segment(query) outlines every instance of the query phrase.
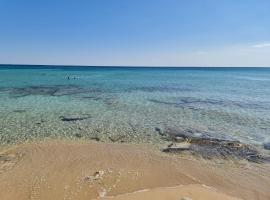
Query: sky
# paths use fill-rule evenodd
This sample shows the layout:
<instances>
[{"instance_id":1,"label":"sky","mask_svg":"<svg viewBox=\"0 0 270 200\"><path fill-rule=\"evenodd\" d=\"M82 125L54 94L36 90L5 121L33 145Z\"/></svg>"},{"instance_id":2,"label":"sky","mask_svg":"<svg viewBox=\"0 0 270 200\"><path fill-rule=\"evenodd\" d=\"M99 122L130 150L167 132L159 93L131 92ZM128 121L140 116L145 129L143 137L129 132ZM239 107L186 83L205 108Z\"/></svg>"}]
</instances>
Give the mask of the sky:
<instances>
[{"instance_id":1,"label":"sky","mask_svg":"<svg viewBox=\"0 0 270 200\"><path fill-rule=\"evenodd\" d=\"M270 66L270 0L264 0L43 0L0 0L0 64L49 64L66 65L143 66Z\"/></svg>"}]
</instances>

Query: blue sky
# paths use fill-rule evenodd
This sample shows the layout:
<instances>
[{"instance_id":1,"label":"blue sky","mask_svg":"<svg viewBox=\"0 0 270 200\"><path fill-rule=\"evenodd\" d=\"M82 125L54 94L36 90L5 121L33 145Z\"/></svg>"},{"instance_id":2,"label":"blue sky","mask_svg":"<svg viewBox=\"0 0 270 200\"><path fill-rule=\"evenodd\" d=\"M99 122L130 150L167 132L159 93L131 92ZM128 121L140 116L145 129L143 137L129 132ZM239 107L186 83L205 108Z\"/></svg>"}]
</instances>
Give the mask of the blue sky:
<instances>
[{"instance_id":1,"label":"blue sky","mask_svg":"<svg viewBox=\"0 0 270 200\"><path fill-rule=\"evenodd\" d=\"M34 0L0 0L0 63L45 64L98 65L126 65L159 66L270 66L270 0L264 0L72 0L48 0L44 1Z\"/></svg>"}]
</instances>

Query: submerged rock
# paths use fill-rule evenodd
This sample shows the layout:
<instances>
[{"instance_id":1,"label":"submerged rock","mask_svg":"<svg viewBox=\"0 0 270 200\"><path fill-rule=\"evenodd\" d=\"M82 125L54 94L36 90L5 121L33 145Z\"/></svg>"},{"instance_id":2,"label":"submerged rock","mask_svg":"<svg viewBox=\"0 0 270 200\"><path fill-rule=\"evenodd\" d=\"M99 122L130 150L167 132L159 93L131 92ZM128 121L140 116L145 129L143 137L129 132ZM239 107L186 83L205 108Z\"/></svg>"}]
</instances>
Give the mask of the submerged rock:
<instances>
[{"instance_id":1,"label":"submerged rock","mask_svg":"<svg viewBox=\"0 0 270 200\"><path fill-rule=\"evenodd\" d=\"M56 91L57 93L58 88L57 87L49 86L27 86L29 87L17 88L12 88L12 90L10 90L10 95L11 93L12 97L23 97L31 95L53 95Z\"/></svg>"},{"instance_id":2,"label":"submerged rock","mask_svg":"<svg viewBox=\"0 0 270 200\"><path fill-rule=\"evenodd\" d=\"M123 135L113 135L109 136L109 139L113 142L123 142L123 139L126 137Z\"/></svg>"},{"instance_id":3,"label":"submerged rock","mask_svg":"<svg viewBox=\"0 0 270 200\"><path fill-rule=\"evenodd\" d=\"M164 134L162 130L160 128L156 127L155 126L155 131L156 131L160 134L158 135L165 136L167 134Z\"/></svg>"},{"instance_id":4,"label":"submerged rock","mask_svg":"<svg viewBox=\"0 0 270 200\"><path fill-rule=\"evenodd\" d=\"M241 108L254 109L265 109L269 110L269 104L264 104L256 102L249 102L237 101L221 99L198 98L192 97L178 97L180 98L176 98L167 100L149 99L150 102L157 104L162 104L164 105L177 107L184 108L197 109L203 106L220 106L224 107L228 106L229 107L233 106Z\"/></svg>"},{"instance_id":5,"label":"submerged rock","mask_svg":"<svg viewBox=\"0 0 270 200\"><path fill-rule=\"evenodd\" d=\"M100 138L98 137L92 137L90 138L91 140L100 141Z\"/></svg>"},{"instance_id":6,"label":"submerged rock","mask_svg":"<svg viewBox=\"0 0 270 200\"><path fill-rule=\"evenodd\" d=\"M263 145L264 149L269 150L270 150L270 142L265 143Z\"/></svg>"},{"instance_id":7,"label":"submerged rock","mask_svg":"<svg viewBox=\"0 0 270 200\"><path fill-rule=\"evenodd\" d=\"M17 87L11 88L7 88L6 90L11 96L12 97L16 98L23 97L31 95L35 95L52 96L59 96L74 95L84 93L88 94L89 93L98 93L102 92L102 90L97 88L87 88L81 87L77 85L73 85L69 84L70 85L46 85L32 86L20 87L22 88Z\"/></svg>"},{"instance_id":8,"label":"submerged rock","mask_svg":"<svg viewBox=\"0 0 270 200\"><path fill-rule=\"evenodd\" d=\"M85 96L81 98L84 99L89 99L94 101L98 101L102 100L102 98L97 96Z\"/></svg>"},{"instance_id":9,"label":"submerged rock","mask_svg":"<svg viewBox=\"0 0 270 200\"><path fill-rule=\"evenodd\" d=\"M76 132L75 137L80 138L83 136L79 133L77 133Z\"/></svg>"},{"instance_id":10,"label":"submerged rock","mask_svg":"<svg viewBox=\"0 0 270 200\"><path fill-rule=\"evenodd\" d=\"M230 159L228 158L244 159L253 162L261 163L260 162L270 161L270 159L261 155L257 149L250 145L242 143L239 141L233 140L219 139L211 137L207 137L204 135L198 136L194 136L194 132L191 130L184 132L169 131L169 133L167 129L167 134L171 139L174 145L170 145L162 150L163 152L170 153L181 153L185 151L189 152L192 154L200 156L208 159L215 158ZM181 138L181 140L178 139Z\"/></svg>"},{"instance_id":11,"label":"submerged rock","mask_svg":"<svg viewBox=\"0 0 270 200\"><path fill-rule=\"evenodd\" d=\"M188 87L172 86L168 86L165 85L161 86L147 86L135 87L127 89L127 92L141 91L144 92L190 92L195 90L196 89L192 87Z\"/></svg>"},{"instance_id":12,"label":"submerged rock","mask_svg":"<svg viewBox=\"0 0 270 200\"><path fill-rule=\"evenodd\" d=\"M181 140L187 140L188 138L195 137L211 137L211 135L207 132L203 130L199 130L194 128L177 128L167 127L164 131L164 133L166 136L167 137L174 141Z\"/></svg>"},{"instance_id":13,"label":"submerged rock","mask_svg":"<svg viewBox=\"0 0 270 200\"><path fill-rule=\"evenodd\" d=\"M59 117L61 120L66 122L79 121L85 120L91 118L91 115L85 115L87 116L79 117L69 117L61 116Z\"/></svg>"},{"instance_id":14,"label":"submerged rock","mask_svg":"<svg viewBox=\"0 0 270 200\"><path fill-rule=\"evenodd\" d=\"M27 111L22 109L16 109L18 110L13 110L14 113L25 113Z\"/></svg>"}]
</instances>

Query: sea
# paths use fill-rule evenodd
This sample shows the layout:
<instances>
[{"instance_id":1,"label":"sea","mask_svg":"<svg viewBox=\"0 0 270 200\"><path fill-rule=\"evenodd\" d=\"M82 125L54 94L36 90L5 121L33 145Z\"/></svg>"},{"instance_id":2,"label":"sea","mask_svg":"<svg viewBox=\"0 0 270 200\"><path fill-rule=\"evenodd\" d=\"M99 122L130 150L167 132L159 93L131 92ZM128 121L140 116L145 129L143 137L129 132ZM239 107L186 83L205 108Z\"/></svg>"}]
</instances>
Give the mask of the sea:
<instances>
[{"instance_id":1,"label":"sea","mask_svg":"<svg viewBox=\"0 0 270 200\"><path fill-rule=\"evenodd\" d=\"M165 142L162 135L166 134L166 130L170 129L191 133L197 136L203 136L233 140L237 140L261 148L270 141L270 68L245 67L241 68L207 67L108 67L83 66L0 65L0 144L10 144L47 138L64 138L102 141L161 144Z\"/></svg>"}]
</instances>

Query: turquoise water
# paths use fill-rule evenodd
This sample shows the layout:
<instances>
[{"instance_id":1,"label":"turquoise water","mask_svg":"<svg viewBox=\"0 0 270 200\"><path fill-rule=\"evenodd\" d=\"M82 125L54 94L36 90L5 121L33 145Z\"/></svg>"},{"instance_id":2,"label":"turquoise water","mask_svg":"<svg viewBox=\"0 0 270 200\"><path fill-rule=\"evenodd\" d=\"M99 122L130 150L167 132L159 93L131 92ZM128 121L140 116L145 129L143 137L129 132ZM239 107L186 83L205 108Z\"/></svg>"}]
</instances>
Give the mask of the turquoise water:
<instances>
[{"instance_id":1,"label":"turquoise water","mask_svg":"<svg viewBox=\"0 0 270 200\"><path fill-rule=\"evenodd\" d=\"M212 137L234 139L247 143L260 146L269 140L270 134L270 68L146 68L72 67L34 66L0 66L0 143L5 144L46 137L59 138L63 137L93 139L103 141L160 143L164 142L158 130L164 131L168 128L183 130L191 130L195 135L205 134Z\"/></svg>"}]
</instances>

